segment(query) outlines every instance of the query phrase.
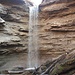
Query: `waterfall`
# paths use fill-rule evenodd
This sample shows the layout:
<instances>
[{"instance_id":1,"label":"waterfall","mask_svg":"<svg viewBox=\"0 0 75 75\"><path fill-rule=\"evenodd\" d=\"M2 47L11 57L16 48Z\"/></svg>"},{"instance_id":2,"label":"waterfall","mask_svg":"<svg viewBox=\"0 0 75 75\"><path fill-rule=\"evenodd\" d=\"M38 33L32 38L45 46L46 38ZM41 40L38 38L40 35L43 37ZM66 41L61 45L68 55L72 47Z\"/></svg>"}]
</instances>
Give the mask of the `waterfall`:
<instances>
[{"instance_id":1,"label":"waterfall","mask_svg":"<svg viewBox=\"0 0 75 75\"><path fill-rule=\"evenodd\" d=\"M35 5L28 8L30 9L29 12L29 35L28 48L28 68L31 68L39 66L38 65L38 51L39 47L38 44L38 37L39 39L38 32L38 25L37 27L38 23L38 5Z\"/></svg>"}]
</instances>

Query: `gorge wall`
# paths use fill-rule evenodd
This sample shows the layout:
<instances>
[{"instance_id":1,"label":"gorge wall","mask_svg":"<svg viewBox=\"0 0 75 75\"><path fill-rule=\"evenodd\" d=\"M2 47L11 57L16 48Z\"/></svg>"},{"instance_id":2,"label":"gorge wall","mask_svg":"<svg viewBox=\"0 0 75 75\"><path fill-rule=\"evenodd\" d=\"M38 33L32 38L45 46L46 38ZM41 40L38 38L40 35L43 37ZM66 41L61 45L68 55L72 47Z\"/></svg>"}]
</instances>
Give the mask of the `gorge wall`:
<instances>
[{"instance_id":1,"label":"gorge wall","mask_svg":"<svg viewBox=\"0 0 75 75\"><path fill-rule=\"evenodd\" d=\"M74 18L75 14L75 2L74 0L70 1L72 0L64 0L62 1L55 1L51 3L45 4L41 4L40 6L41 10L40 15L40 26L42 26L38 28L40 28L40 42L41 40L40 50L43 52L41 53L48 54L49 54L53 56L60 55L64 53L73 51L75 48L74 44L75 46L75 16Z\"/></svg>"},{"instance_id":2,"label":"gorge wall","mask_svg":"<svg viewBox=\"0 0 75 75\"><path fill-rule=\"evenodd\" d=\"M1 18L5 20L5 23L1 24L0 25L0 54L8 54L16 52L22 52L27 50L27 46L28 34L28 12L25 11L25 7L24 9L22 8L26 6L22 5L24 6L17 5L13 5L9 6L0 4L0 14Z\"/></svg>"},{"instance_id":3,"label":"gorge wall","mask_svg":"<svg viewBox=\"0 0 75 75\"><path fill-rule=\"evenodd\" d=\"M75 50L75 1L73 0L62 0L64 1L60 0L60 1L57 0L53 2L49 2L46 0L44 4L44 2L40 5L39 22L38 26L39 28L39 41L38 39L39 43L40 49L39 48L40 54L45 55L51 55L51 57L55 57L64 53L67 53L72 51ZM9 5L4 5L4 3L2 4L0 4L0 14L1 18L5 20L5 23L2 24L1 22L0 27L0 54L8 54L15 53L26 52L27 54L28 44L28 19L29 21L28 9L25 5L21 4L23 5L15 5L7 6Z\"/></svg>"}]
</instances>

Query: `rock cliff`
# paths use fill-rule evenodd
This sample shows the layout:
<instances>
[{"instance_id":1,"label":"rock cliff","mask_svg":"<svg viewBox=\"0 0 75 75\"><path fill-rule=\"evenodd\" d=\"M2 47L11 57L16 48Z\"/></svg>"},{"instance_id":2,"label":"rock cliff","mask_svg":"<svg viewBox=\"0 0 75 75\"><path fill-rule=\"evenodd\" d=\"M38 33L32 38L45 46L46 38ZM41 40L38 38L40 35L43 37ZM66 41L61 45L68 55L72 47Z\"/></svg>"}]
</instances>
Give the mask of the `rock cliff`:
<instances>
[{"instance_id":1,"label":"rock cliff","mask_svg":"<svg viewBox=\"0 0 75 75\"><path fill-rule=\"evenodd\" d=\"M40 27L40 35L39 33L40 37L40 42L41 40L40 47L40 51L44 54L48 54L53 56L60 55L63 53L67 52L71 52L71 51L75 50L74 44L75 46L75 39L74 41L75 35L75 16L74 18L75 14L75 1L73 0L62 0L64 1L59 0L61 1L56 1L49 3L41 4L40 7L41 11L39 16L40 18L40 25L39 23Z\"/></svg>"},{"instance_id":2,"label":"rock cliff","mask_svg":"<svg viewBox=\"0 0 75 75\"><path fill-rule=\"evenodd\" d=\"M55 57L64 53L73 51L75 48L75 1L73 0L55 0L53 1L43 0L42 4L40 5L39 22L38 26L39 28L39 43L40 49L39 47L40 54L49 55L51 55L51 57ZM28 21L29 17L28 13L28 9L25 5L21 4L23 5L11 5L13 6L4 5L5 3L1 4L0 5L0 16L4 21L5 19L5 23L1 24L0 31L0 54L8 54L16 52L27 52L28 46L27 48L28 42Z\"/></svg>"},{"instance_id":3,"label":"rock cliff","mask_svg":"<svg viewBox=\"0 0 75 75\"><path fill-rule=\"evenodd\" d=\"M24 4L24 0L0 0L0 3L5 4L10 4L8 5L15 4L20 5Z\"/></svg>"}]
</instances>

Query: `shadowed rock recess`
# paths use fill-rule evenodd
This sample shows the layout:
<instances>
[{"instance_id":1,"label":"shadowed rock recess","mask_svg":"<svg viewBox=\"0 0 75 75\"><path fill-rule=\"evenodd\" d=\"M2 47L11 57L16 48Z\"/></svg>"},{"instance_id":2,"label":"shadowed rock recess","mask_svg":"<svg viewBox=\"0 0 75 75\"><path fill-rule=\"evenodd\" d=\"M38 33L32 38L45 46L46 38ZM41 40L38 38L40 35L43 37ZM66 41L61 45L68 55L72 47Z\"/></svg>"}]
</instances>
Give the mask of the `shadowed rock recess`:
<instances>
[{"instance_id":1,"label":"shadowed rock recess","mask_svg":"<svg viewBox=\"0 0 75 75\"><path fill-rule=\"evenodd\" d=\"M40 4L39 21L38 27L39 29L39 48L39 55L42 59L43 54L45 58L46 55L47 56L51 58L55 58L66 53L68 54L69 53L75 50L75 0L43 0L42 4ZM4 55L8 55L15 53L26 53L27 55L28 49L28 36L29 14L29 10L25 3L24 2L20 0L0 0L0 56ZM69 59L71 58L66 58L55 66L54 65L52 69L53 70L49 69L47 70L51 70L46 72L50 75L73 75L71 74L75 72L75 70L74 72L75 67L73 67L71 68L69 66L69 70L67 70L67 72L71 69L72 73L67 73L61 70L61 73L54 71L58 71L56 69L57 66L60 66L62 68L61 66L63 62L64 61ZM44 74L40 74L42 73L46 70L46 66L43 66L43 72L39 69L38 71L42 72L39 74L37 75L45 75L46 73ZM33 75L31 74L27 74L25 73L30 73L28 72L21 74L23 75ZM55 64L56 60L55 60L50 63L54 62L53 66L54 64ZM72 64L75 66L75 65L73 62ZM35 72L32 74L35 75ZM0 63L2 64L1 66L4 64ZM61 62L61 65L59 65L60 64ZM73 72L72 69L72 68L73 68ZM51 74L49 73L51 72ZM59 71L59 68L58 69Z\"/></svg>"}]
</instances>

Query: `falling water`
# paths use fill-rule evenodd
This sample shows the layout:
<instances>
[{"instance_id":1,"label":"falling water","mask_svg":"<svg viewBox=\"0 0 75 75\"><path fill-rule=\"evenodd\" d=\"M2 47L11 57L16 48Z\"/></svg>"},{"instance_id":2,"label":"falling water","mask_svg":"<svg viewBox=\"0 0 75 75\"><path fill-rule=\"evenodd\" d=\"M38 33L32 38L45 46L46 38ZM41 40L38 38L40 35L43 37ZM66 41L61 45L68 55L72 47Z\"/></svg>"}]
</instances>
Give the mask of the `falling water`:
<instances>
[{"instance_id":1,"label":"falling water","mask_svg":"<svg viewBox=\"0 0 75 75\"><path fill-rule=\"evenodd\" d=\"M38 43L38 37L39 39L38 34L38 25L37 27L38 23L38 5L35 5L28 8L30 9L29 13L29 36L28 49L29 47L28 52L28 67L31 68L39 66L38 65L38 48L39 50Z\"/></svg>"}]
</instances>

